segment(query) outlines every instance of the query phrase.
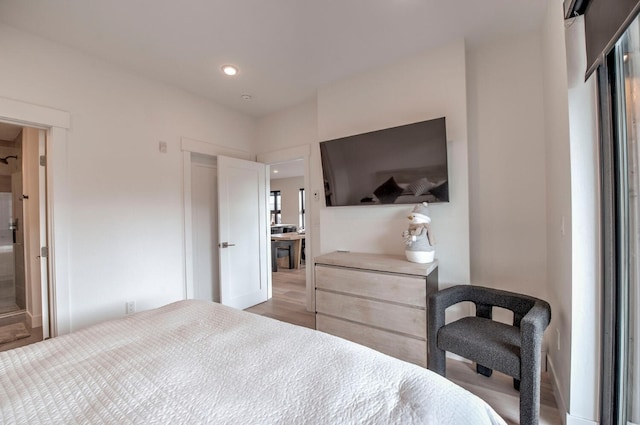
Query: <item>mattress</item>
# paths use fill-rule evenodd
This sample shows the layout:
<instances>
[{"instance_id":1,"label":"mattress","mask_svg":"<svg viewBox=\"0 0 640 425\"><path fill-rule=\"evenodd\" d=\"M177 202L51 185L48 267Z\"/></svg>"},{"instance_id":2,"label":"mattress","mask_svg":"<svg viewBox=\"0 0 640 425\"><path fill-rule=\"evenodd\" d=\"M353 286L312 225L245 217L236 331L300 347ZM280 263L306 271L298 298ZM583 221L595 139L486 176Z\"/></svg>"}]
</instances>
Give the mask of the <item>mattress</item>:
<instances>
[{"instance_id":1,"label":"mattress","mask_svg":"<svg viewBox=\"0 0 640 425\"><path fill-rule=\"evenodd\" d=\"M437 374L337 337L212 303L197 301L181 301L163 307L95 325L86 329L0 354L0 423L7 424L379 424L506 424L483 400Z\"/></svg>"}]
</instances>

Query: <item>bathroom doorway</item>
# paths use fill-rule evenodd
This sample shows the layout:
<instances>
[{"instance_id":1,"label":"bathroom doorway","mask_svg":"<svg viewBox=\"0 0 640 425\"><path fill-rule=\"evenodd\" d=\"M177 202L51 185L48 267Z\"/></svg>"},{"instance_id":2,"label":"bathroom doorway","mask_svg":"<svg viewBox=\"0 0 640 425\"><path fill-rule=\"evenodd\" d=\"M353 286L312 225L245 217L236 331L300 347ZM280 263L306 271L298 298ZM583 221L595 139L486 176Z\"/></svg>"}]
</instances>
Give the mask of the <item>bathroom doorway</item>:
<instances>
[{"instance_id":1,"label":"bathroom doorway","mask_svg":"<svg viewBox=\"0 0 640 425\"><path fill-rule=\"evenodd\" d=\"M43 284L47 279L46 261L42 261L46 254L40 247L44 245L39 235L44 234L46 242L46 229L40 229L40 216L46 203L41 197L44 193L44 155L44 132L38 129L0 122L0 351L38 341L49 335L48 324L48 307L42 300L47 297L47 287ZM48 328L43 333L43 324Z\"/></svg>"},{"instance_id":2,"label":"bathroom doorway","mask_svg":"<svg viewBox=\"0 0 640 425\"><path fill-rule=\"evenodd\" d=\"M18 193L22 194L22 167L18 158L22 158L22 127L7 125L1 125L0 130L0 314L8 314L26 310L26 285L24 261L24 236L22 219L17 218L22 215L22 205L17 199Z\"/></svg>"}]
</instances>

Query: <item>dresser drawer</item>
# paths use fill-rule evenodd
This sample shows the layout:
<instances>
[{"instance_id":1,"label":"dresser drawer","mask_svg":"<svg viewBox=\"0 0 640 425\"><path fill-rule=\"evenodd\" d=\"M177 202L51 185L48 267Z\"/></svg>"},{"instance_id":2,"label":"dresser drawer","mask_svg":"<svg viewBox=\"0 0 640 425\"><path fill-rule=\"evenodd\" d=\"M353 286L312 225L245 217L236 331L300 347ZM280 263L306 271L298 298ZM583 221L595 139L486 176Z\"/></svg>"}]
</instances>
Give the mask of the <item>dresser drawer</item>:
<instances>
[{"instance_id":1,"label":"dresser drawer","mask_svg":"<svg viewBox=\"0 0 640 425\"><path fill-rule=\"evenodd\" d=\"M426 279L422 277L415 277L404 275L373 272L363 270L334 267L316 264L315 271L315 282L316 288L376 299L419 307L426 308Z\"/></svg>"},{"instance_id":2,"label":"dresser drawer","mask_svg":"<svg viewBox=\"0 0 640 425\"><path fill-rule=\"evenodd\" d=\"M344 338L357 343L374 349L388 355L425 367L427 366L427 352L426 341L403 336L389 332L342 320L320 314L316 314L316 328L321 331Z\"/></svg>"},{"instance_id":3,"label":"dresser drawer","mask_svg":"<svg viewBox=\"0 0 640 425\"><path fill-rule=\"evenodd\" d=\"M316 290L316 312L328 315L412 336L424 340L426 335L426 310L356 297L335 293Z\"/></svg>"}]
</instances>

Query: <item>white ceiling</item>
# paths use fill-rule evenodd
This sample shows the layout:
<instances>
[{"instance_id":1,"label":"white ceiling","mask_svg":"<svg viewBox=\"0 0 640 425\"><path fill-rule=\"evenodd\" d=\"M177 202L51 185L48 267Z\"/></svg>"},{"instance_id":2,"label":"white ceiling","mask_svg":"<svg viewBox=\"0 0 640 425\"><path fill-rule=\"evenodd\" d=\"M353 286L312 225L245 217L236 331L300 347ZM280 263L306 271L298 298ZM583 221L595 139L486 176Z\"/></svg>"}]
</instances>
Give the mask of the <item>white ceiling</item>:
<instances>
[{"instance_id":1,"label":"white ceiling","mask_svg":"<svg viewBox=\"0 0 640 425\"><path fill-rule=\"evenodd\" d=\"M271 180L280 179L294 177L299 177L304 176L304 162L301 158L300 160L296 160L280 163L270 165Z\"/></svg>"},{"instance_id":2,"label":"white ceiling","mask_svg":"<svg viewBox=\"0 0 640 425\"><path fill-rule=\"evenodd\" d=\"M471 44L538 28L547 4L546 0L180 0L108 0L98 1L76 0L0 0L0 22L10 25L72 47L121 66L133 72L177 86L253 116L259 117L312 98L317 88L337 80L396 61L402 58L463 37ZM222 76L220 66L226 62L240 67L240 74L232 78ZM242 94L251 94L252 100L242 100Z\"/></svg>"}]
</instances>

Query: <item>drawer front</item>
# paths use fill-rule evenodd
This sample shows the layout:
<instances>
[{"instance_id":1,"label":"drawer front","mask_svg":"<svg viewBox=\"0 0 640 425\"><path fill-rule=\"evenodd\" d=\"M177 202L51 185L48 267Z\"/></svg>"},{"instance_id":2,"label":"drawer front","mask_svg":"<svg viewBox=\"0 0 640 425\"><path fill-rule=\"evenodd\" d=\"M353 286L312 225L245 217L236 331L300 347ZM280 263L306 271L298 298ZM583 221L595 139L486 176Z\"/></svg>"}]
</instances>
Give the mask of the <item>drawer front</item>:
<instances>
[{"instance_id":1,"label":"drawer front","mask_svg":"<svg viewBox=\"0 0 640 425\"><path fill-rule=\"evenodd\" d=\"M426 341L423 341L408 337L354 323L348 322L338 319L318 314L316 316L316 326L317 330L341 337L376 350L393 357L419 365L423 367L427 367L427 352Z\"/></svg>"},{"instance_id":2,"label":"drawer front","mask_svg":"<svg viewBox=\"0 0 640 425\"><path fill-rule=\"evenodd\" d=\"M390 274L354 269L315 265L315 280L316 288L339 292L404 304L419 307L426 308L426 278Z\"/></svg>"},{"instance_id":3,"label":"drawer front","mask_svg":"<svg viewBox=\"0 0 640 425\"><path fill-rule=\"evenodd\" d=\"M422 340L426 340L426 310L381 302L352 296L316 290L316 312L380 328L413 336Z\"/></svg>"}]
</instances>

